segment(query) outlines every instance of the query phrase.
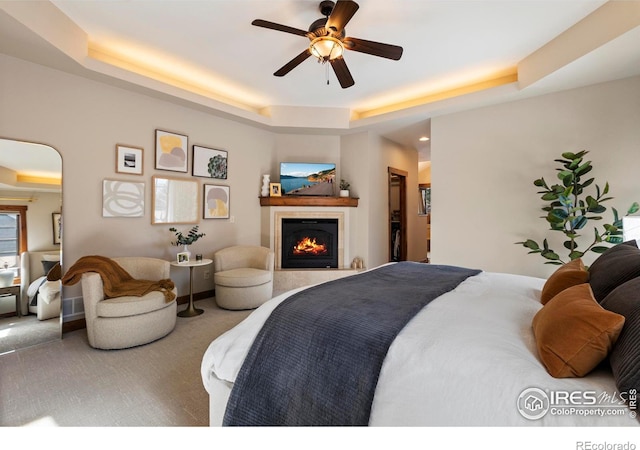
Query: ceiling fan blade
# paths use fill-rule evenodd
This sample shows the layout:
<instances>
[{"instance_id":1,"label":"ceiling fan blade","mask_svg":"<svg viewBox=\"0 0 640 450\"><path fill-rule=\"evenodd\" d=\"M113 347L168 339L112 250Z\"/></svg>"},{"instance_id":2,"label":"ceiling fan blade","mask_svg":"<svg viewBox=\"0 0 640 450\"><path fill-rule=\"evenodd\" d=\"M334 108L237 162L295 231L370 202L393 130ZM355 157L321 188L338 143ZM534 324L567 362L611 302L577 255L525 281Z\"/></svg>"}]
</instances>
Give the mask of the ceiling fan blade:
<instances>
[{"instance_id":1,"label":"ceiling fan blade","mask_svg":"<svg viewBox=\"0 0 640 450\"><path fill-rule=\"evenodd\" d=\"M307 48L297 56L290 61L274 73L275 76L281 77L285 75L308 58L311 54L310 50Z\"/></svg>"},{"instance_id":2,"label":"ceiling fan blade","mask_svg":"<svg viewBox=\"0 0 640 450\"><path fill-rule=\"evenodd\" d=\"M252 25L256 26L275 30L289 33L302 36L307 37L309 31L302 30L268 21L259 19L257 19L252 22Z\"/></svg>"},{"instance_id":3,"label":"ceiling fan blade","mask_svg":"<svg viewBox=\"0 0 640 450\"><path fill-rule=\"evenodd\" d=\"M403 48L399 46L371 41L349 37L346 37L343 42L346 49L355 51L395 60L399 60L401 57L403 52Z\"/></svg>"},{"instance_id":4,"label":"ceiling fan blade","mask_svg":"<svg viewBox=\"0 0 640 450\"><path fill-rule=\"evenodd\" d=\"M330 61L331 65L342 88L347 88L353 86L355 83L347 66L346 63L342 57L340 57Z\"/></svg>"},{"instance_id":5,"label":"ceiling fan blade","mask_svg":"<svg viewBox=\"0 0 640 450\"><path fill-rule=\"evenodd\" d=\"M356 2L349 0L338 0L327 20L325 27L327 30L339 33L341 32L359 8L359 6Z\"/></svg>"}]
</instances>

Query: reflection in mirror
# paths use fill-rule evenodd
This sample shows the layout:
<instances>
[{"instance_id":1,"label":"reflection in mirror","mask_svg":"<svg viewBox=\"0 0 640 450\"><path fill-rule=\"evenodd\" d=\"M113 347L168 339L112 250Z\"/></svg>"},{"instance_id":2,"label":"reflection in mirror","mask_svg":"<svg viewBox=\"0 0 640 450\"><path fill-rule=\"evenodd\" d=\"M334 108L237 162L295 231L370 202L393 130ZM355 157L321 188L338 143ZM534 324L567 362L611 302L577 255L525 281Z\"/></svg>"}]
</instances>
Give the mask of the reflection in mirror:
<instances>
[{"instance_id":1,"label":"reflection in mirror","mask_svg":"<svg viewBox=\"0 0 640 450\"><path fill-rule=\"evenodd\" d=\"M153 214L152 223L156 224L189 223L196 223L198 220L198 209L199 201L198 182L194 180L153 176Z\"/></svg>"},{"instance_id":2,"label":"reflection in mirror","mask_svg":"<svg viewBox=\"0 0 640 450\"><path fill-rule=\"evenodd\" d=\"M419 215L429 215L431 208L431 184L419 184Z\"/></svg>"},{"instance_id":3,"label":"reflection in mirror","mask_svg":"<svg viewBox=\"0 0 640 450\"><path fill-rule=\"evenodd\" d=\"M34 345L61 338L61 297L59 281L47 281L46 273L61 260L62 162L60 154L53 148L45 145L0 138L0 355Z\"/></svg>"}]
</instances>

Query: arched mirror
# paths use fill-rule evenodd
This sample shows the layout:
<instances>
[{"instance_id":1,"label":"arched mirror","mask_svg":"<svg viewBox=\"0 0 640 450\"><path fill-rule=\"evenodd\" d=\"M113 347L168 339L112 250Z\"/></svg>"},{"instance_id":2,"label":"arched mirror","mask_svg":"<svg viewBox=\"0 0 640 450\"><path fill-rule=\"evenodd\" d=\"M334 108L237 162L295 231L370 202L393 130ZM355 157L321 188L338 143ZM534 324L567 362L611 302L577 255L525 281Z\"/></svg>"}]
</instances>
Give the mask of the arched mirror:
<instances>
[{"instance_id":1,"label":"arched mirror","mask_svg":"<svg viewBox=\"0 0 640 450\"><path fill-rule=\"evenodd\" d=\"M61 338L61 292L59 280L55 280L56 264L61 263L62 234L62 160L60 154L53 148L47 145L0 138L0 355L9 352Z\"/></svg>"}]
</instances>

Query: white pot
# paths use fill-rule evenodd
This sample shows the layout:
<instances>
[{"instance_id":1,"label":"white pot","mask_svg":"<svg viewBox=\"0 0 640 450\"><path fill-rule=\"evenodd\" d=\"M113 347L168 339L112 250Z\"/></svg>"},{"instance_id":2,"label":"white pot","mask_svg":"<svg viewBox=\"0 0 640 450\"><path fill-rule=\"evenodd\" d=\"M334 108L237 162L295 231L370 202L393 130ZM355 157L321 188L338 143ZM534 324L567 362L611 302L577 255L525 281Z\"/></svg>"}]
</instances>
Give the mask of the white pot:
<instances>
[{"instance_id":1,"label":"white pot","mask_svg":"<svg viewBox=\"0 0 640 450\"><path fill-rule=\"evenodd\" d=\"M348 190L340 190L339 195L341 197L349 197L350 195L350 191Z\"/></svg>"},{"instance_id":2,"label":"white pot","mask_svg":"<svg viewBox=\"0 0 640 450\"><path fill-rule=\"evenodd\" d=\"M15 274L13 270L0 270L0 287L8 287L13 285L14 277L15 279Z\"/></svg>"}]
</instances>

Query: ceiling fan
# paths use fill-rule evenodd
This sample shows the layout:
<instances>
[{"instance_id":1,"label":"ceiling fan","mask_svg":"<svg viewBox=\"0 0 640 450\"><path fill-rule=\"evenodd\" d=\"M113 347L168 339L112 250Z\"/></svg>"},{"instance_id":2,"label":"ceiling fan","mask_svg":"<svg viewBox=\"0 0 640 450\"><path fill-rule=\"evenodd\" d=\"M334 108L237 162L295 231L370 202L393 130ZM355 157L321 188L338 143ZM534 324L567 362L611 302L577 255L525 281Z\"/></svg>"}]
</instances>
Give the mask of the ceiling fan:
<instances>
[{"instance_id":1,"label":"ceiling fan","mask_svg":"<svg viewBox=\"0 0 640 450\"><path fill-rule=\"evenodd\" d=\"M322 63L330 63L342 88L347 88L354 85L354 81L348 68L343 58L343 54L345 49L399 61L402 55L403 48L399 46L370 41L346 36L345 27L360 6L356 2L349 0L339 0L335 3L331 1L321 1L319 5L320 12L325 16L313 22L307 31L259 19L253 21L252 25L284 32L306 37L310 40L310 46L275 72L275 76L282 77L311 56L315 56Z\"/></svg>"}]
</instances>

